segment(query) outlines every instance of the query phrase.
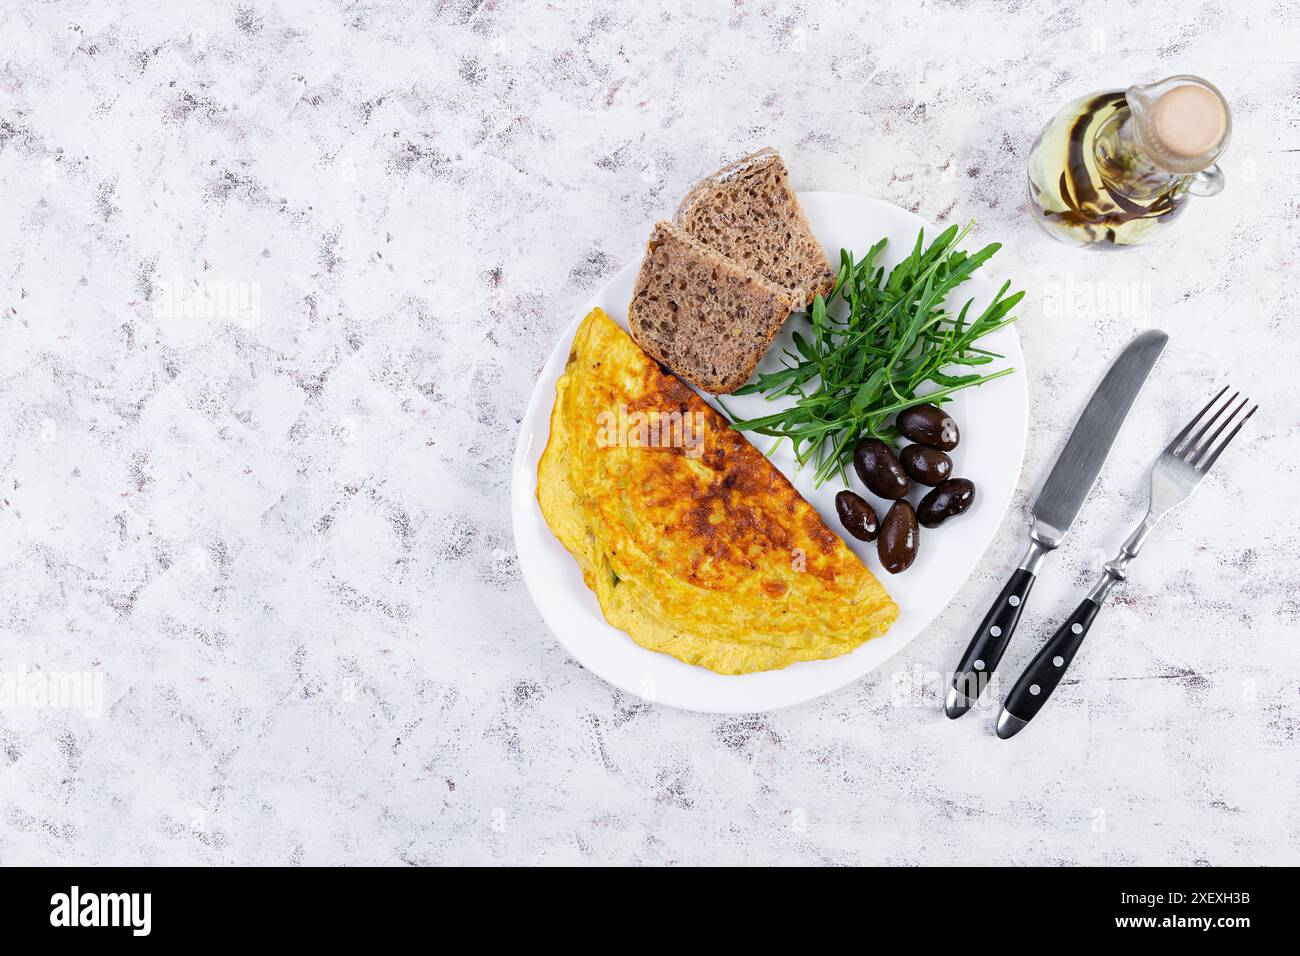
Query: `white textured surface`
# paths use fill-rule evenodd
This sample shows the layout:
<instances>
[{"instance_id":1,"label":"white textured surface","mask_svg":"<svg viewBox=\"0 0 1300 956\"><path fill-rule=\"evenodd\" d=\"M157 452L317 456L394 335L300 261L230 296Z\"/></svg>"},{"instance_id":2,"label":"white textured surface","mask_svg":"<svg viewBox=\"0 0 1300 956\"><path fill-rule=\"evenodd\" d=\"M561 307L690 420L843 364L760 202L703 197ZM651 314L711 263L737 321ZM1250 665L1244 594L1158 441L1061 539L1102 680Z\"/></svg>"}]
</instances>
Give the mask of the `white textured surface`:
<instances>
[{"instance_id":1,"label":"white textured surface","mask_svg":"<svg viewBox=\"0 0 1300 956\"><path fill-rule=\"evenodd\" d=\"M0 355L0 669L102 673L104 716L38 707L0 709L0 862L729 862L1300 863L1300 562L1297 558L1296 251L1300 243L1295 6L1284 3L1101 5L1085 20L1078 5L876 4L868 15L814 3L638 4L411 3L129 5L97 2L13 6L0 59L0 258L4 345ZM798 187L854 191L896 202L934 221L978 219L977 239L1004 241L994 272L1031 290L1020 324L1031 378L1032 428L1020 499L978 574L930 630L882 672L818 703L764 716L712 718L651 707L618 695L568 659L542 626L519 580L508 526L505 479L518 415L556 332L702 173L767 143L782 150ZM1135 328L1162 325L1174 340L1075 530L1038 588L1002 670L1014 675L1140 514L1140 475L1152 452L1219 380L1247 384L1264 408L1206 488L1154 538L1043 717L1012 743L991 737L991 705L954 724L939 713L939 684L1017 553L1028 495L1107 358ZM1225 196L1196 202L1164 243L1114 257L1078 253L1041 237L1021 206L1026 149L1055 106L1089 90L1189 70L1214 80L1236 110ZM187 318L166 307L175 283L241 283L257 312ZM1135 283L1151 308L1062 309L1060 292L1097 294L1100 279Z\"/></svg>"}]
</instances>

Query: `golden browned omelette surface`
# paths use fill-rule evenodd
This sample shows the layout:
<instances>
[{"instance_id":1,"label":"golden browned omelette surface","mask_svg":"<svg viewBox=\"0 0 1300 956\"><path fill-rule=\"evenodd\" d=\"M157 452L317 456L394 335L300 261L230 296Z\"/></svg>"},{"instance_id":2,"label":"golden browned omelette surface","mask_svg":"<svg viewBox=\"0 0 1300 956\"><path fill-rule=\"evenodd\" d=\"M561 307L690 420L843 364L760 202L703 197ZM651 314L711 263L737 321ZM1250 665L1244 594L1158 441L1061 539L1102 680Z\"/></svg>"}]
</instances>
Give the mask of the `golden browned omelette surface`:
<instances>
[{"instance_id":1,"label":"golden browned omelette surface","mask_svg":"<svg viewBox=\"0 0 1300 956\"><path fill-rule=\"evenodd\" d=\"M795 662L836 657L885 632L897 616L897 607L873 575L771 463L682 382L656 364L603 312L596 308L583 321L557 388L548 444L539 463L537 495L542 514L555 535L576 558L608 621L645 647L726 675L783 668Z\"/></svg>"}]
</instances>

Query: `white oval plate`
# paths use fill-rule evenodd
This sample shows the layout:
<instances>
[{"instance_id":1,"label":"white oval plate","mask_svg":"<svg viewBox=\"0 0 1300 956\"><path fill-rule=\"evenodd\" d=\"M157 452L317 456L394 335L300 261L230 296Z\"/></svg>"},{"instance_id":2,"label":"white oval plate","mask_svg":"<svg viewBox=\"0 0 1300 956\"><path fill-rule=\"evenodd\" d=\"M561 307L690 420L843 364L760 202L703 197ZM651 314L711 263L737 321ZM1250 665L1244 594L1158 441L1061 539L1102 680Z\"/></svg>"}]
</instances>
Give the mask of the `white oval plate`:
<instances>
[{"instance_id":1,"label":"white oval plate","mask_svg":"<svg viewBox=\"0 0 1300 956\"><path fill-rule=\"evenodd\" d=\"M772 710L804 702L844 686L876 668L922 632L966 580L995 533L1009 505L1022 464L1027 424L1027 392L1020 343L1012 325L979 343L1006 357L986 369L1015 366L1017 373L958 393L947 407L961 426L963 440L953 454L956 475L975 481L977 501L968 513L936 530L922 529L918 558L909 570L895 577L882 571L874 545L843 536L899 604L901 614L889 632L836 659L795 664L782 670L739 676L721 675L645 649L606 622L593 593L584 584L578 566L545 524L535 499L537 464L547 441L556 385L578 326L591 307L600 307L626 328L626 316L640 259L624 267L570 323L542 370L524 416L513 463L512 520L521 569L532 598L552 632L578 661L617 688L650 701L701 712L740 713ZM890 268L909 253L922 226L928 241L939 232L915 215L883 201L842 193L809 192L798 194L813 229L836 268L841 247L861 256L883 236L889 239L881 264ZM840 531L833 498L843 486L836 478L814 490L810 471L797 471L787 442L770 457L833 530ZM974 298L973 315L992 298L996 287L979 272L956 290L956 299ZM743 417L780 407L759 396L725 397L727 407ZM778 368L791 331L805 320L791 319L759 366L760 371ZM771 441L754 435L761 450Z\"/></svg>"}]
</instances>

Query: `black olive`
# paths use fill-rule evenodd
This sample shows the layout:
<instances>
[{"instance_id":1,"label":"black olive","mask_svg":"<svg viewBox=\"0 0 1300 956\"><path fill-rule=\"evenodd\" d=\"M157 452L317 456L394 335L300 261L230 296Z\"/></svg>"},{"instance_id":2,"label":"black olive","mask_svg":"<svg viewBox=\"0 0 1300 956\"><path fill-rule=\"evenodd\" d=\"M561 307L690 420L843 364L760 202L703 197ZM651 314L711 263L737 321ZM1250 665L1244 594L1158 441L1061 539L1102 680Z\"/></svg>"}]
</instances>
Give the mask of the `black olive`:
<instances>
[{"instance_id":1,"label":"black olive","mask_svg":"<svg viewBox=\"0 0 1300 956\"><path fill-rule=\"evenodd\" d=\"M911 489L912 483L889 445L875 438L865 438L856 446L854 454L854 465L859 477L869 490L880 497L893 500L904 497Z\"/></svg>"},{"instance_id":2,"label":"black olive","mask_svg":"<svg viewBox=\"0 0 1300 956\"><path fill-rule=\"evenodd\" d=\"M911 504L905 500L898 500L892 505L881 523L878 541L878 555L883 566L890 574L897 574L907 569L917 556L919 533L916 514Z\"/></svg>"},{"instance_id":3,"label":"black olive","mask_svg":"<svg viewBox=\"0 0 1300 956\"><path fill-rule=\"evenodd\" d=\"M870 504L857 494L847 489L839 492L836 497L836 509L842 525L853 536L864 541L871 541L876 539L878 531L877 517Z\"/></svg>"},{"instance_id":4,"label":"black olive","mask_svg":"<svg viewBox=\"0 0 1300 956\"><path fill-rule=\"evenodd\" d=\"M919 444L906 446L899 454L899 460L906 472L918 483L929 486L936 486L951 476L953 464L952 460L945 452Z\"/></svg>"},{"instance_id":5,"label":"black olive","mask_svg":"<svg viewBox=\"0 0 1300 956\"><path fill-rule=\"evenodd\" d=\"M923 404L906 409L899 413L896 419L896 426L903 435L915 442L944 451L949 451L956 447L959 441L960 433L956 422L945 412L932 404Z\"/></svg>"},{"instance_id":6,"label":"black olive","mask_svg":"<svg viewBox=\"0 0 1300 956\"><path fill-rule=\"evenodd\" d=\"M928 528L936 527L948 519L959 515L967 511L975 499L976 487L969 479L953 478L945 481L926 494L918 506L917 515L921 524Z\"/></svg>"}]
</instances>

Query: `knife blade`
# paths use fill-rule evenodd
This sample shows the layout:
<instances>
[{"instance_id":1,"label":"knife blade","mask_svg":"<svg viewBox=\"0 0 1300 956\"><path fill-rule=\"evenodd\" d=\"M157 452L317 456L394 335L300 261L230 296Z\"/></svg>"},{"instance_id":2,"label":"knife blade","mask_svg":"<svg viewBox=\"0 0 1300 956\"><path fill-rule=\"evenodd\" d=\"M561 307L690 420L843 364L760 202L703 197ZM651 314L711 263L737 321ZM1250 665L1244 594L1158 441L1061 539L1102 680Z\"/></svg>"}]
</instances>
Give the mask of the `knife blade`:
<instances>
[{"instance_id":1,"label":"knife blade","mask_svg":"<svg viewBox=\"0 0 1300 956\"><path fill-rule=\"evenodd\" d=\"M1114 361L1086 405L1031 509L1030 543L1024 557L982 621L957 668L944 704L947 717L954 719L968 711L982 693L1008 645L1044 557L1060 545L1090 491L1137 396L1169 339L1165 332L1153 329L1137 335Z\"/></svg>"},{"instance_id":2,"label":"knife blade","mask_svg":"<svg viewBox=\"0 0 1300 956\"><path fill-rule=\"evenodd\" d=\"M1031 512L1040 538L1056 547L1064 537L1092 487L1137 396L1168 340L1167 334L1159 330L1148 330L1133 339L1111 366L1084 409L1035 502Z\"/></svg>"}]
</instances>

